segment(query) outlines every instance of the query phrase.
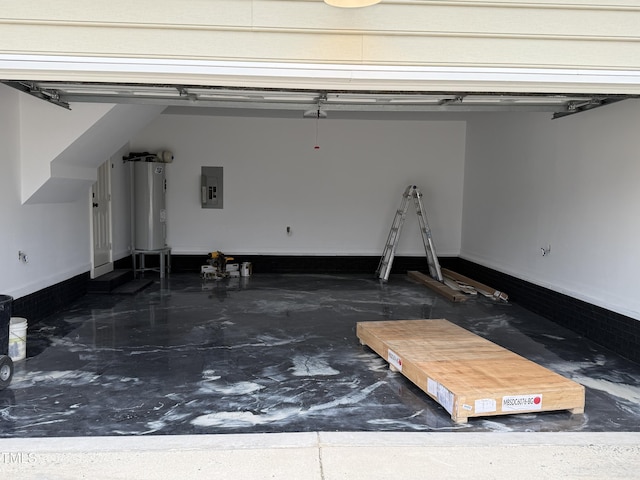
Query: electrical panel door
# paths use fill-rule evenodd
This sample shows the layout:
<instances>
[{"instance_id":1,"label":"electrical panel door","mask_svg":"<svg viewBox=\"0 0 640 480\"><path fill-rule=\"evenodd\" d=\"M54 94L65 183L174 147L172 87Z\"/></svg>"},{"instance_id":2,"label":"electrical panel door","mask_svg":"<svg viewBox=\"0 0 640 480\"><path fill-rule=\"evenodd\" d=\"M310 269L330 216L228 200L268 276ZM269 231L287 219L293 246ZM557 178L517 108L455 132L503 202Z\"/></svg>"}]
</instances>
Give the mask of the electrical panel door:
<instances>
[{"instance_id":1,"label":"electrical panel door","mask_svg":"<svg viewBox=\"0 0 640 480\"><path fill-rule=\"evenodd\" d=\"M201 204L202 208L212 208L223 209L223 167L201 167Z\"/></svg>"}]
</instances>

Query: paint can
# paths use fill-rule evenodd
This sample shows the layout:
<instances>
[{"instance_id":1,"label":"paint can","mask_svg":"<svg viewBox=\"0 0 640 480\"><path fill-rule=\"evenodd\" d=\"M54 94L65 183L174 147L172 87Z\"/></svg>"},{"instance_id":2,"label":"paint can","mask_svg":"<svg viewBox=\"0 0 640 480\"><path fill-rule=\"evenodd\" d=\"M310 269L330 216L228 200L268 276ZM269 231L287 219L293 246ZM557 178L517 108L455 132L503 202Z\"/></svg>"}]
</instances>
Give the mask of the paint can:
<instances>
[{"instance_id":1,"label":"paint can","mask_svg":"<svg viewBox=\"0 0 640 480\"><path fill-rule=\"evenodd\" d=\"M27 319L19 317L12 317L10 321L8 353L11 359L15 362L26 358L26 350L27 328L28 324Z\"/></svg>"},{"instance_id":2,"label":"paint can","mask_svg":"<svg viewBox=\"0 0 640 480\"><path fill-rule=\"evenodd\" d=\"M242 277L247 277L251 276L252 272L252 264L249 262L243 262L241 265L240 273Z\"/></svg>"}]
</instances>

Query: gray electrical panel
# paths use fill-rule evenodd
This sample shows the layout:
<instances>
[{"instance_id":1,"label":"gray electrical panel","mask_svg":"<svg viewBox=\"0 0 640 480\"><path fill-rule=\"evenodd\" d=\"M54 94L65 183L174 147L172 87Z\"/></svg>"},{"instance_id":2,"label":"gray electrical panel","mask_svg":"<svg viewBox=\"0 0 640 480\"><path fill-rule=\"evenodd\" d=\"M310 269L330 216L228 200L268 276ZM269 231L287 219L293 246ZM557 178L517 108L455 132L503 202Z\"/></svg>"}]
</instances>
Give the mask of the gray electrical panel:
<instances>
[{"instance_id":1,"label":"gray electrical panel","mask_svg":"<svg viewBox=\"0 0 640 480\"><path fill-rule=\"evenodd\" d=\"M201 167L201 204L202 208L223 209L223 167Z\"/></svg>"}]
</instances>

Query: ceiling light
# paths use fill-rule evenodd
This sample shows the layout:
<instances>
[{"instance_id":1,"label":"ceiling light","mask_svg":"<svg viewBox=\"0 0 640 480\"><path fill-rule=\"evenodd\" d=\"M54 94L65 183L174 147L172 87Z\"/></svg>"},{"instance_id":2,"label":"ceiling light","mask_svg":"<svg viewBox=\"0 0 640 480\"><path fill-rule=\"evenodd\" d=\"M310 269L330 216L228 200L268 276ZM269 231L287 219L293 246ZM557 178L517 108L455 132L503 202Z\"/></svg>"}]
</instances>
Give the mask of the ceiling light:
<instances>
[{"instance_id":1,"label":"ceiling light","mask_svg":"<svg viewBox=\"0 0 640 480\"><path fill-rule=\"evenodd\" d=\"M431 104L435 105L439 103L444 97L432 95L434 96L414 95L415 96L408 95L410 96L391 98L387 101L391 104Z\"/></svg>"},{"instance_id":2,"label":"ceiling light","mask_svg":"<svg viewBox=\"0 0 640 480\"><path fill-rule=\"evenodd\" d=\"M319 109L310 109L312 110L308 110L303 113L303 118L327 118L328 115L327 112Z\"/></svg>"},{"instance_id":3,"label":"ceiling light","mask_svg":"<svg viewBox=\"0 0 640 480\"><path fill-rule=\"evenodd\" d=\"M179 96L179 92L172 89L168 91L164 90L143 91L135 90L128 92L119 92L122 93L129 93L135 96L141 96L164 97L174 97Z\"/></svg>"},{"instance_id":4,"label":"ceiling light","mask_svg":"<svg viewBox=\"0 0 640 480\"><path fill-rule=\"evenodd\" d=\"M200 99L222 100L239 101L248 101L246 102L253 100L249 96L237 95L218 94L214 93L202 93L197 95ZM194 93L193 91L190 92Z\"/></svg>"},{"instance_id":5,"label":"ceiling light","mask_svg":"<svg viewBox=\"0 0 640 480\"><path fill-rule=\"evenodd\" d=\"M370 96L354 96L342 94L337 94L335 95L329 95L327 99L327 103L375 103L379 100Z\"/></svg>"},{"instance_id":6,"label":"ceiling light","mask_svg":"<svg viewBox=\"0 0 640 480\"><path fill-rule=\"evenodd\" d=\"M64 90L64 94L69 95L76 95L74 94L81 95L118 95L122 92L114 90L102 90L98 89L94 90L88 89L83 89L72 88Z\"/></svg>"},{"instance_id":7,"label":"ceiling light","mask_svg":"<svg viewBox=\"0 0 640 480\"><path fill-rule=\"evenodd\" d=\"M344 8L353 8L370 6L375 4L380 3L381 0L324 0L325 3L332 6Z\"/></svg>"},{"instance_id":8,"label":"ceiling light","mask_svg":"<svg viewBox=\"0 0 640 480\"><path fill-rule=\"evenodd\" d=\"M271 101L294 102L306 102L311 103L315 102L317 97L312 96L282 95L276 96L278 95L265 95L263 98L264 101Z\"/></svg>"}]
</instances>

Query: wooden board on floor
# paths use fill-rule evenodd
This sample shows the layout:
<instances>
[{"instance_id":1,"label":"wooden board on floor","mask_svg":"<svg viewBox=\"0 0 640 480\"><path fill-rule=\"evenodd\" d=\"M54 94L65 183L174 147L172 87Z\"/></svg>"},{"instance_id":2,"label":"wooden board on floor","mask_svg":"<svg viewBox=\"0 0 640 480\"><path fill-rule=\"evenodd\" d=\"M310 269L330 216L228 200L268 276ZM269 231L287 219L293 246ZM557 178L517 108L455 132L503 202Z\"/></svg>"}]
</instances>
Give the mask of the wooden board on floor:
<instances>
[{"instance_id":1,"label":"wooden board on floor","mask_svg":"<svg viewBox=\"0 0 640 480\"><path fill-rule=\"evenodd\" d=\"M441 271L443 276L463 283L471 286L484 295L491 297L497 300L508 301L508 295L495 289L456 272L450 270L442 267Z\"/></svg>"},{"instance_id":2,"label":"wooden board on floor","mask_svg":"<svg viewBox=\"0 0 640 480\"><path fill-rule=\"evenodd\" d=\"M464 301L468 298L464 293L455 290L441 282L438 281L418 271L408 271L407 274L410 278L424 285L440 294L453 302L460 302Z\"/></svg>"},{"instance_id":3,"label":"wooden board on floor","mask_svg":"<svg viewBox=\"0 0 640 480\"><path fill-rule=\"evenodd\" d=\"M357 335L361 343L368 346L389 363L391 369L400 372L446 409L455 423L466 423L468 418L501 415L562 410L568 410L575 414L584 413L585 391L583 386L456 325L444 319L426 320L401 320L357 323Z\"/></svg>"}]
</instances>

